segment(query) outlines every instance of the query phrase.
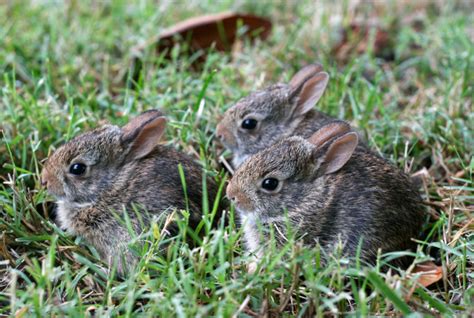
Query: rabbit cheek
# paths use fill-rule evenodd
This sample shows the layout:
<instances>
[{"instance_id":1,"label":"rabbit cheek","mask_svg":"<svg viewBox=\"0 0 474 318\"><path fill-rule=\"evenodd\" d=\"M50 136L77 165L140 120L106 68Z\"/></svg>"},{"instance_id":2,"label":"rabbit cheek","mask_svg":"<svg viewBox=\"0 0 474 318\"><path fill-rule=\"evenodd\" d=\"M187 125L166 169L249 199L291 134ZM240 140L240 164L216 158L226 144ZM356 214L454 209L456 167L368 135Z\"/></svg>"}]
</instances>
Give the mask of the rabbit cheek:
<instances>
[{"instance_id":1,"label":"rabbit cheek","mask_svg":"<svg viewBox=\"0 0 474 318\"><path fill-rule=\"evenodd\" d=\"M70 200L76 203L81 203L94 202L100 192L100 187L95 182L98 177L96 179L90 178L77 178L73 177L66 180L65 185L65 190ZM105 184L102 188L106 188Z\"/></svg>"},{"instance_id":2,"label":"rabbit cheek","mask_svg":"<svg viewBox=\"0 0 474 318\"><path fill-rule=\"evenodd\" d=\"M51 182L48 186L48 192L53 195L58 197L65 196L66 194L63 187L62 187L60 183Z\"/></svg>"}]
</instances>

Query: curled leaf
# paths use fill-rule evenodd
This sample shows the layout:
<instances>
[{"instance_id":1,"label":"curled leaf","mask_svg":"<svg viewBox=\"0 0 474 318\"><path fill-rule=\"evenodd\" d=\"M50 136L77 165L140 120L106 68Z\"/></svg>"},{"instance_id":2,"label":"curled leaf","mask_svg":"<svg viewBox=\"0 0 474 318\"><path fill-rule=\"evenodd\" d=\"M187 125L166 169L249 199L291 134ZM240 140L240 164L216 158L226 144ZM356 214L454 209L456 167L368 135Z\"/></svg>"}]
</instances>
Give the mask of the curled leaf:
<instances>
[{"instance_id":1,"label":"curled leaf","mask_svg":"<svg viewBox=\"0 0 474 318\"><path fill-rule=\"evenodd\" d=\"M427 287L439 281L443 276L442 267L437 265L431 261L426 262L422 263L416 265L412 272L414 276L418 276L417 282L421 285Z\"/></svg>"},{"instance_id":2,"label":"curled leaf","mask_svg":"<svg viewBox=\"0 0 474 318\"><path fill-rule=\"evenodd\" d=\"M265 18L253 15L226 12L217 14L201 16L189 19L179 23L163 31L158 38L159 42L158 50L162 50L172 46L178 41L187 41L193 50L199 49L208 48L214 45L217 50L226 51L230 50L237 37L237 33L239 25L243 26L244 31L240 36L252 38L259 38L263 39L267 38L271 30L271 22Z\"/></svg>"},{"instance_id":3,"label":"curled leaf","mask_svg":"<svg viewBox=\"0 0 474 318\"><path fill-rule=\"evenodd\" d=\"M152 46L156 47L156 51L160 54L164 53L165 57L170 58L171 48L177 44L187 44L187 49L190 54L201 49L204 54L206 49L213 47L217 50L222 51L230 51L237 39L247 38L253 40L258 38L264 40L270 35L272 24L270 20L256 15L227 12L215 14L200 16L183 21L164 30L157 36L148 41L143 45L133 48L132 52L133 58L131 67L133 80L137 81L139 77L139 73L142 67L142 62L141 58L143 50L147 47ZM194 64L199 65L203 61L202 57L195 60Z\"/></svg>"},{"instance_id":4,"label":"curled leaf","mask_svg":"<svg viewBox=\"0 0 474 318\"><path fill-rule=\"evenodd\" d=\"M270 35L272 24L268 19L250 14L244 14L228 12L215 14L195 17L178 23L164 30L158 35L143 45L133 48L134 55L138 56L143 49L150 45L155 45L158 52L165 52L172 48L176 43L188 43L190 51L194 51L208 48L212 46L221 51L229 51L238 37L254 39L258 38L265 39ZM239 30L241 33L237 34Z\"/></svg>"}]
</instances>

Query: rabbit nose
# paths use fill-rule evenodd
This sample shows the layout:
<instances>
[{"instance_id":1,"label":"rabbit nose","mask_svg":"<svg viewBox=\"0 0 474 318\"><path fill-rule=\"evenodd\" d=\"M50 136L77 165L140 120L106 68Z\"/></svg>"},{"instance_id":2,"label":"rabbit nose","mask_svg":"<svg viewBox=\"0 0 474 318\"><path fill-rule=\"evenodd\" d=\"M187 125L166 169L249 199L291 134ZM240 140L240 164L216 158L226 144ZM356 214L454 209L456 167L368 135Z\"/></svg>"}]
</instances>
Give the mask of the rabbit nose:
<instances>
[{"instance_id":1,"label":"rabbit nose","mask_svg":"<svg viewBox=\"0 0 474 318\"><path fill-rule=\"evenodd\" d=\"M227 188L226 189L227 196L229 199L230 200L235 203L237 200L236 196L232 189L231 184L228 184Z\"/></svg>"},{"instance_id":2,"label":"rabbit nose","mask_svg":"<svg viewBox=\"0 0 474 318\"><path fill-rule=\"evenodd\" d=\"M224 129L220 123L218 126L217 124L216 132L216 136L221 140L225 139L224 138Z\"/></svg>"},{"instance_id":3,"label":"rabbit nose","mask_svg":"<svg viewBox=\"0 0 474 318\"><path fill-rule=\"evenodd\" d=\"M41 175L40 178L40 183L42 187L47 186L48 182L48 174L47 170L43 170Z\"/></svg>"}]
</instances>

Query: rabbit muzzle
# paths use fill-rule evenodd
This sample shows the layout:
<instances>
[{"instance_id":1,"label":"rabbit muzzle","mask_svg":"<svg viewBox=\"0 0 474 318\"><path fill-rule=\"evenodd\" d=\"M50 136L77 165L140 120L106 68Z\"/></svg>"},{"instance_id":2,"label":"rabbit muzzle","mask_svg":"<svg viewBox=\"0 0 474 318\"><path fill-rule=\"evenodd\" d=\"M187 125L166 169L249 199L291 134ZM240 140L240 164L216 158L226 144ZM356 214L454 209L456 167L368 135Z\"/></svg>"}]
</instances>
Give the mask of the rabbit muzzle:
<instances>
[{"instance_id":1,"label":"rabbit muzzle","mask_svg":"<svg viewBox=\"0 0 474 318\"><path fill-rule=\"evenodd\" d=\"M65 195L64 191L60 183L54 175L47 168L43 168L40 179L41 186L45 187L48 191L51 194L58 197L63 196Z\"/></svg>"},{"instance_id":2,"label":"rabbit muzzle","mask_svg":"<svg viewBox=\"0 0 474 318\"><path fill-rule=\"evenodd\" d=\"M249 212L254 210L254 208L251 202L248 198L243 192L238 189L235 188L232 183L229 183L226 190L227 197L233 202L235 206L238 210L243 211Z\"/></svg>"},{"instance_id":3,"label":"rabbit muzzle","mask_svg":"<svg viewBox=\"0 0 474 318\"><path fill-rule=\"evenodd\" d=\"M231 148L237 147L236 146L236 140L234 136L231 131L227 128L224 122L222 122L217 125L216 131L216 135L226 147Z\"/></svg>"},{"instance_id":4,"label":"rabbit muzzle","mask_svg":"<svg viewBox=\"0 0 474 318\"><path fill-rule=\"evenodd\" d=\"M50 175L47 169L43 169L42 173L41 174L40 180L41 186L46 187L47 187L49 181Z\"/></svg>"}]
</instances>

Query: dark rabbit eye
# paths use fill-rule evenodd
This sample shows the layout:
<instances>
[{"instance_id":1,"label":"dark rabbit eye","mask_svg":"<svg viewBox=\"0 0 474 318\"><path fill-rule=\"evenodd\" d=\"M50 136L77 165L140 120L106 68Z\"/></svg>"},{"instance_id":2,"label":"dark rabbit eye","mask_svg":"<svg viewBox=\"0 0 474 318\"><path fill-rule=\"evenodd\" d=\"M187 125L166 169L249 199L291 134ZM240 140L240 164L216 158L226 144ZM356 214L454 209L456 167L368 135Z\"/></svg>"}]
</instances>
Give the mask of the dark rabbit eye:
<instances>
[{"instance_id":1,"label":"dark rabbit eye","mask_svg":"<svg viewBox=\"0 0 474 318\"><path fill-rule=\"evenodd\" d=\"M245 129L251 130L256 128L258 122L257 121L257 120L250 118L248 118L243 121L241 125L242 128Z\"/></svg>"},{"instance_id":2,"label":"dark rabbit eye","mask_svg":"<svg viewBox=\"0 0 474 318\"><path fill-rule=\"evenodd\" d=\"M81 175L85 173L86 171L86 165L81 163L75 163L70 166L69 172L74 175Z\"/></svg>"},{"instance_id":3,"label":"dark rabbit eye","mask_svg":"<svg viewBox=\"0 0 474 318\"><path fill-rule=\"evenodd\" d=\"M262 181L262 188L268 191L273 191L277 189L279 184L279 182L277 179L273 178L267 178Z\"/></svg>"}]
</instances>

